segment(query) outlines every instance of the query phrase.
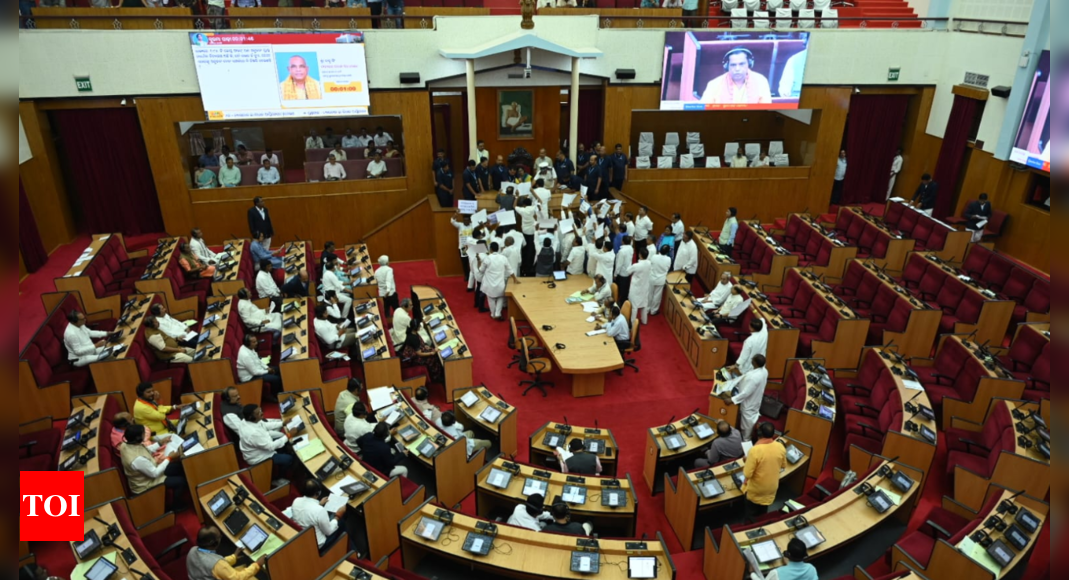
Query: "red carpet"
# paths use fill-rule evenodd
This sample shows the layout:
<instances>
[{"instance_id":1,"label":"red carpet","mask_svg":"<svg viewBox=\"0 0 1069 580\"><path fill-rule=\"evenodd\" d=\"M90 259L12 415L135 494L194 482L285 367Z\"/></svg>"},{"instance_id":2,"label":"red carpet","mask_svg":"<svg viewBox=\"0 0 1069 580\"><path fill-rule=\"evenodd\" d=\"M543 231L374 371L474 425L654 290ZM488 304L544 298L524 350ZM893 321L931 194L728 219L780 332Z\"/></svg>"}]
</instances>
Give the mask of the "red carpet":
<instances>
[{"instance_id":1,"label":"red carpet","mask_svg":"<svg viewBox=\"0 0 1069 580\"><path fill-rule=\"evenodd\" d=\"M627 371L623 378L610 373L604 397L575 400L570 396L570 379L555 373L547 377L557 385L545 399L536 393L524 399L517 384L528 377L515 369L505 370L512 357L506 346L508 332L506 324L493 321L473 309L473 295L468 293L462 278L437 278L433 262L395 264L398 285L429 284L440 290L447 299L473 352L475 382L483 384L520 408L518 429L521 441L549 421L568 421L574 425L611 429L620 448L620 475L630 474L640 502L638 535L647 534L653 539L660 530L674 556L679 580L701 579L702 551L684 553L665 519L663 494L652 498L642 478L643 451L647 429L684 416L695 410L706 411L710 384L697 380L663 317L655 317L643 330L643 350L636 355L642 372ZM53 279L62 274L84 247L85 239L55 251L47 268L20 283L20 349L45 317L38 294L54 290ZM940 504L943 495L952 492L945 475L945 453L940 453L910 528L915 530L926 521L929 511ZM68 544L33 544L32 549L54 574L67 575L75 564ZM1049 524L1033 555L1025 580L1038 580L1049 565ZM827 471L847 463L841 452L844 438L841 425L834 431ZM199 527L191 511L179 516L179 521L193 537ZM866 563L874 573L886 570L885 562ZM444 405L441 387L432 390L437 404ZM465 504L465 511L475 513L472 497ZM527 450L522 448L517 460L527 461ZM151 244L154 236L133 241Z\"/></svg>"}]
</instances>

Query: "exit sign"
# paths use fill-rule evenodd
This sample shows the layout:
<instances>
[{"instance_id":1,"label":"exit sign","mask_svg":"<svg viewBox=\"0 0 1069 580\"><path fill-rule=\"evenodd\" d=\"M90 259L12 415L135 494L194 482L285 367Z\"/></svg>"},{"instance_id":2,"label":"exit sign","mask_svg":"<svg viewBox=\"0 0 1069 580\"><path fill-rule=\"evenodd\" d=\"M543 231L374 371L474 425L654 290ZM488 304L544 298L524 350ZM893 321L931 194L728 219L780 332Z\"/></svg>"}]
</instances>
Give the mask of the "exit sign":
<instances>
[{"instance_id":1,"label":"exit sign","mask_svg":"<svg viewBox=\"0 0 1069 580\"><path fill-rule=\"evenodd\" d=\"M887 78L888 82L898 82L900 78L901 68L890 68L888 74Z\"/></svg>"},{"instance_id":2,"label":"exit sign","mask_svg":"<svg viewBox=\"0 0 1069 580\"><path fill-rule=\"evenodd\" d=\"M90 77L86 76L87 77L75 77L76 87L78 92L92 92L93 90L91 81Z\"/></svg>"}]
</instances>

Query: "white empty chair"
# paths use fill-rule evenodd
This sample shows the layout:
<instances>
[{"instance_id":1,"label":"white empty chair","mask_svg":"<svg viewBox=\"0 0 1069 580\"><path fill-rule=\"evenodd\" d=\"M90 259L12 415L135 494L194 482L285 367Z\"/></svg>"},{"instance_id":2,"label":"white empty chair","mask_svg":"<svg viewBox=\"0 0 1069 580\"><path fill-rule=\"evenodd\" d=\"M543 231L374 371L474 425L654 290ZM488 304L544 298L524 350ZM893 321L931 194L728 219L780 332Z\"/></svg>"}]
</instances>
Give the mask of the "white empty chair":
<instances>
[{"instance_id":1,"label":"white empty chair","mask_svg":"<svg viewBox=\"0 0 1069 580\"><path fill-rule=\"evenodd\" d=\"M732 21L732 28L738 29L747 28L748 24L747 20L748 16L748 11L744 8L737 8L731 11Z\"/></svg>"},{"instance_id":2,"label":"white empty chair","mask_svg":"<svg viewBox=\"0 0 1069 580\"><path fill-rule=\"evenodd\" d=\"M654 144L651 142L640 142L638 146L638 152L639 156L651 157L653 154L653 150Z\"/></svg>"},{"instance_id":3,"label":"white empty chair","mask_svg":"<svg viewBox=\"0 0 1069 580\"><path fill-rule=\"evenodd\" d=\"M669 156L662 156L657 158L657 169L672 169L674 162L674 158Z\"/></svg>"},{"instance_id":4,"label":"white empty chair","mask_svg":"<svg viewBox=\"0 0 1069 580\"><path fill-rule=\"evenodd\" d=\"M719 157L714 156L706 158L706 168L721 168L721 161Z\"/></svg>"},{"instance_id":5,"label":"white empty chair","mask_svg":"<svg viewBox=\"0 0 1069 580\"><path fill-rule=\"evenodd\" d=\"M755 11L754 14L754 28L759 29L767 29L771 28L771 24L769 18L769 12L763 11Z\"/></svg>"},{"instance_id":6,"label":"white empty chair","mask_svg":"<svg viewBox=\"0 0 1069 580\"><path fill-rule=\"evenodd\" d=\"M688 144L701 143L701 134L698 132L687 132L686 142Z\"/></svg>"},{"instance_id":7,"label":"white empty chair","mask_svg":"<svg viewBox=\"0 0 1069 580\"><path fill-rule=\"evenodd\" d=\"M817 12L823 12L831 8L831 0L814 0L814 10Z\"/></svg>"},{"instance_id":8,"label":"white empty chair","mask_svg":"<svg viewBox=\"0 0 1069 580\"><path fill-rule=\"evenodd\" d=\"M688 150L690 154L694 157L704 157L705 155L704 145L699 143L695 143L690 145Z\"/></svg>"},{"instance_id":9,"label":"white empty chair","mask_svg":"<svg viewBox=\"0 0 1069 580\"><path fill-rule=\"evenodd\" d=\"M730 13L739 6L740 0L722 0L721 5L722 12L731 14Z\"/></svg>"},{"instance_id":10,"label":"white empty chair","mask_svg":"<svg viewBox=\"0 0 1069 580\"><path fill-rule=\"evenodd\" d=\"M760 9L761 0L744 0L744 5L748 12L754 12Z\"/></svg>"},{"instance_id":11,"label":"white empty chair","mask_svg":"<svg viewBox=\"0 0 1069 580\"><path fill-rule=\"evenodd\" d=\"M677 145L667 145L667 144L662 147L662 156L665 156L674 158L677 154Z\"/></svg>"},{"instance_id":12,"label":"white empty chair","mask_svg":"<svg viewBox=\"0 0 1069 580\"><path fill-rule=\"evenodd\" d=\"M777 155L784 153L784 145L782 141L771 141L768 152L769 156L774 158Z\"/></svg>"},{"instance_id":13,"label":"white empty chair","mask_svg":"<svg viewBox=\"0 0 1069 580\"><path fill-rule=\"evenodd\" d=\"M780 8L776 10L776 20L775 25L777 29L787 29L791 27L793 19L793 14L790 8Z\"/></svg>"},{"instance_id":14,"label":"white empty chair","mask_svg":"<svg viewBox=\"0 0 1069 580\"><path fill-rule=\"evenodd\" d=\"M792 11L797 13L803 10L807 7L807 0L789 0L789 6Z\"/></svg>"},{"instance_id":15,"label":"white empty chair","mask_svg":"<svg viewBox=\"0 0 1069 580\"><path fill-rule=\"evenodd\" d=\"M798 28L803 29L810 29L814 27L815 19L815 11L811 9L806 9L799 12Z\"/></svg>"},{"instance_id":16,"label":"white empty chair","mask_svg":"<svg viewBox=\"0 0 1069 580\"><path fill-rule=\"evenodd\" d=\"M666 133L665 141L665 145L678 146L680 143L679 134L674 132L670 133Z\"/></svg>"},{"instance_id":17,"label":"white empty chair","mask_svg":"<svg viewBox=\"0 0 1069 580\"><path fill-rule=\"evenodd\" d=\"M751 143L745 145L745 155L751 162L757 158L761 151L761 147L760 144Z\"/></svg>"},{"instance_id":18,"label":"white empty chair","mask_svg":"<svg viewBox=\"0 0 1069 580\"><path fill-rule=\"evenodd\" d=\"M650 143L650 144L654 143L654 134L651 132L640 132L639 143Z\"/></svg>"},{"instance_id":19,"label":"white empty chair","mask_svg":"<svg viewBox=\"0 0 1069 580\"><path fill-rule=\"evenodd\" d=\"M739 148L739 143L725 143L724 158L729 160L734 158Z\"/></svg>"},{"instance_id":20,"label":"white empty chair","mask_svg":"<svg viewBox=\"0 0 1069 580\"><path fill-rule=\"evenodd\" d=\"M776 167L789 167L789 155L785 153L780 153L773 158L773 162Z\"/></svg>"},{"instance_id":21,"label":"white empty chair","mask_svg":"<svg viewBox=\"0 0 1069 580\"><path fill-rule=\"evenodd\" d=\"M650 156L640 156L636 158L636 169L649 169L651 165Z\"/></svg>"},{"instance_id":22,"label":"white empty chair","mask_svg":"<svg viewBox=\"0 0 1069 580\"><path fill-rule=\"evenodd\" d=\"M694 157L689 154L682 154L680 157L679 167L682 169L694 168Z\"/></svg>"},{"instance_id":23,"label":"white empty chair","mask_svg":"<svg viewBox=\"0 0 1069 580\"><path fill-rule=\"evenodd\" d=\"M766 3L766 10L770 12L775 12L781 8L782 8L784 4L784 0L768 0Z\"/></svg>"},{"instance_id":24,"label":"white empty chair","mask_svg":"<svg viewBox=\"0 0 1069 580\"><path fill-rule=\"evenodd\" d=\"M838 10L834 9L827 9L821 13L821 27L827 29L838 28Z\"/></svg>"}]
</instances>

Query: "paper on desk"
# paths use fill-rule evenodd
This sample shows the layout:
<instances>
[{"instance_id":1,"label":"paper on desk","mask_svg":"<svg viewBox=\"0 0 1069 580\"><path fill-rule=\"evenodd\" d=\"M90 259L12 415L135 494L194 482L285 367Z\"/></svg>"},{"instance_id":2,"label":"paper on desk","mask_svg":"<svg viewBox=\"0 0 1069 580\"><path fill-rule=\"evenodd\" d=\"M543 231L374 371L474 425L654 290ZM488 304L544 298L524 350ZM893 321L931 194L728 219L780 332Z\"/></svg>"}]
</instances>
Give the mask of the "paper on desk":
<instances>
[{"instance_id":1,"label":"paper on desk","mask_svg":"<svg viewBox=\"0 0 1069 580\"><path fill-rule=\"evenodd\" d=\"M194 455L204 452L205 449L199 442L192 447L188 450L184 452L184 456L188 457Z\"/></svg>"},{"instance_id":2,"label":"paper on desk","mask_svg":"<svg viewBox=\"0 0 1069 580\"><path fill-rule=\"evenodd\" d=\"M986 568L994 574L997 579L1002 573L1002 568L987 552L982 546L974 541L970 538L966 537L958 546L961 551L969 557Z\"/></svg>"},{"instance_id":3,"label":"paper on desk","mask_svg":"<svg viewBox=\"0 0 1069 580\"><path fill-rule=\"evenodd\" d=\"M291 440L291 444L294 450L295 451L299 451L308 445L310 441L308 435L302 435L302 436L295 438Z\"/></svg>"},{"instance_id":4,"label":"paper on desk","mask_svg":"<svg viewBox=\"0 0 1069 580\"><path fill-rule=\"evenodd\" d=\"M265 542L259 551L249 556L250 559L255 562L278 551L284 544L281 538L272 534Z\"/></svg>"},{"instance_id":5,"label":"paper on desk","mask_svg":"<svg viewBox=\"0 0 1069 580\"><path fill-rule=\"evenodd\" d=\"M578 195L571 193L564 193L562 199L562 208L570 208L573 204Z\"/></svg>"},{"instance_id":6,"label":"paper on desk","mask_svg":"<svg viewBox=\"0 0 1069 580\"><path fill-rule=\"evenodd\" d=\"M493 214L497 216L497 222L499 226L512 226L517 224L514 211L505 210L501 210Z\"/></svg>"},{"instance_id":7,"label":"paper on desk","mask_svg":"<svg viewBox=\"0 0 1069 580\"><path fill-rule=\"evenodd\" d=\"M893 197L888 201L899 203L907 201L903 198L899 197Z\"/></svg>"},{"instance_id":8,"label":"paper on desk","mask_svg":"<svg viewBox=\"0 0 1069 580\"><path fill-rule=\"evenodd\" d=\"M406 446L406 448L410 453L413 457L417 457L421 456L418 450L420 446L430 438L425 435L420 437L419 437L412 443Z\"/></svg>"},{"instance_id":9,"label":"paper on desk","mask_svg":"<svg viewBox=\"0 0 1069 580\"><path fill-rule=\"evenodd\" d=\"M183 342L187 342L195 338L199 335L196 331L192 331L184 335L182 340ZM192 323L195 324L195 321Z\"/></svg>"},{"instance_id":10,"label":"paper on desk","mask_svg":"<svg viewBox=\"0 0 1069 580\"><path fill-rule=\"evenodd\" d=\"M345 495L341 488L357 483L357 481L353 476L346 475L339 483L334 486L330 488L331 493L339 495ZM336 509L332 511L337 511L337 507ZM330 509L328 506L328 512Z\"/></svg>"},{"instance_id":11,"label":"paper on desk","mask_svg":"<svg viewBox=\"0 0 1069 580\"><path fill-rule=\"evenodd\" d=\"M629 577L634 578L656 578L656 568L657 562L656 558L631 558L629 561L629 568L630 572Z\"/></svg>"},{"instance_id":12,"label":"paper on desk","mask_svg":"<svg viewBox=\"0 0 1069 580\"><path fill-rule=\"evenodd\" d=\"M591 313L595 312L600 308L597 302L588 301L582 303L582 305L584 312Z\"/></svg>"},{"instance_id":13,"label":"paper on desk","mask_svg":"<svg viewBox=\"0 0 1069 580\"><path fill-rule=\"evenodd\" d=\"M481 210L476 213L472 215L471 221L473 225L478 225L486 223L488 220L488 214L486 210Z\"/></svg>"},{"instance_id":14,"label":"paper on desk","mask_svg":"<svg viewBox=\"0 0 1069 580\"><path fill-rule=\"evenodd\" d=\"M896 506L901 505L902 501L902 496L895 492L885 488L881 488L881 489L891 502Z\"/></svg>"},{"instance_id":15,"label":"paper on desk","mask_svg":"<svg viewBox=\"0 0 1069 580\"><path fill-rule=\"evenodd\" d=\"M316 457L321 454L326 452L325 446L322 440L318 439L311 441L299 451L297 453L302 462L306 462Z\"/></svg>"},{"instance_id":16,"label":"paper on desk","mask_svg":"<svg viewBox=\"0 0 1069 580\"><path fill-rule=\"evenodd\" d=\"M781 557L778 552L775 542L770 541L750 546L759 562L770 562L778 560Z\"/></svg>"},{"instance_id":17,"label":"paper on desk","mask_svg":"<svg viewBox=\"0 0 1069 580\"><path fill-rule=\"evenodd\" d=\"M925 390L924 386L920 383L916 381L910 380L903 380L903 386L907 388L912 390L924 392Z\"/></svg>"},{"instance_id":18,"label":"paper on desk","mask_svg":"<svg viewBox=\"0 0 1069 580\"><path fill-rule=\"evenodd\" d=\"M103 559L115 565L119 553L114 551L100 558L96 558L92 560L78 564L71 573L70 580L86 580L86 574L98 560Z\"/></svg>"},{"instance_id":19,"label":"paper on desk","mask_svg":"<svg viewBox=\"0 0 1069 580\"><path fill-rule=\"evenodd\" d=\"M474 200L461 200L457 203L461 214L470 215L474 214L478 211L478 202Z\"/></svg>"},{"instance_id":20,"label":"paper on desk","mask_svg":"<svg viewBox=\"0 0 1069 580\"><path fill-rule=\"evenodd\" d=\"M302 422L301 417L298 415L292 418L286 425L286 429L291 431L296 429L300 426Z\"/></svg>"},{"instance_id":21,"label":"paper on desk","mask_svg":"<svg viewBox=\"0 0 1069 580\"><path fill-rule=\"evenodd\" d=\"M381 387L368 390L369 401L373 411L378 411L393 404L395 391L392 387Z\"/></svg>"},{"instance_id":22,"label":"paper on desk","mask_svg":"<svg viewBox=\"0 0 1069 580\"><path fill-rule=\"evenodd\" d=\"M479 399L478 395L473 391L468 391L461 399L461 401L465 406L469 408L478 403Z\"/></svg>"},{"instance_id":23,"label":"paper on desk","mask_svg":"<svg viewBox=\"0 0 1069 580\"><path fill-rule=\"evenodd\" d=\"M596 317L592 317L594 316L587 318L586 321L588 323L592 323L596 322Z\"/></svg>"},{"instance_id":24,"label":"paper on desk","mask_svg":"<svg viewBox=\"0 0 1069 580\"><path fill-rule=\"evenodd\" d=\"M607 334L607 331L603 329L604 330L597 330L589 332L586 335L589 337L591 337L599 335Z\"/></svg>"}]
</instances>

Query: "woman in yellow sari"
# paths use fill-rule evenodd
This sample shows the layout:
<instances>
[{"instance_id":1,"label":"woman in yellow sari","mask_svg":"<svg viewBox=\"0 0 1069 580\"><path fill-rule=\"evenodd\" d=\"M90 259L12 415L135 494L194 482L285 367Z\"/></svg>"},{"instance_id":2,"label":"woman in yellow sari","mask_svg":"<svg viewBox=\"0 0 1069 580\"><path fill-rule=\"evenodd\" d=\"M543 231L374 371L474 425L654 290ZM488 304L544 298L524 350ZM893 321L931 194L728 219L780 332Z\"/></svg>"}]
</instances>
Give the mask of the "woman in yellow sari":
<instances>
[{"instance_id":1,"label":"woman in yellow sari","mask_svg":"<svg viewBox=\"0 0 1069 580\"><path fill-rule=\"evenodd\" d=\"M192 253L189 243L183 242L180 246L180 250L179 263L186 275L190 278L213 279L216 273L216 267L210 265L206 266Z\"/></svg>"}]
</instances>

